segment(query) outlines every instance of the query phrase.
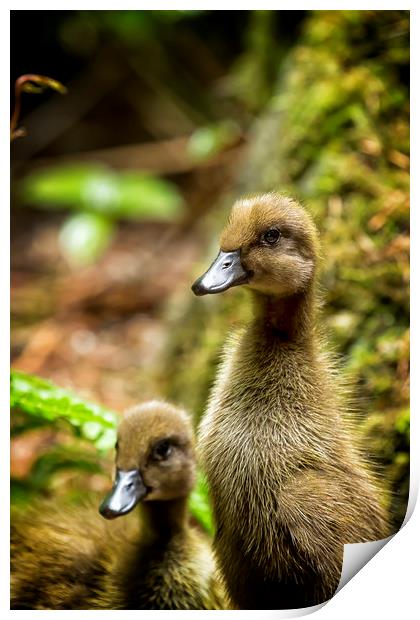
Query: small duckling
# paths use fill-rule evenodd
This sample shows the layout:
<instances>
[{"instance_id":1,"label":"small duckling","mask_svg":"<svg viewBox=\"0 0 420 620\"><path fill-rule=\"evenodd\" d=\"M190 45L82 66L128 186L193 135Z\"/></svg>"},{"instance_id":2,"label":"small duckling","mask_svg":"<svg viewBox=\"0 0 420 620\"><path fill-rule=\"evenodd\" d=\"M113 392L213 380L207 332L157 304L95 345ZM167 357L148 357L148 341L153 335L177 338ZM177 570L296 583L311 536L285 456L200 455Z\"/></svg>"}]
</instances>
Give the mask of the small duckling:
<instances>
[{"instance_id":1,"label":"small duckling","mask_svg":"<svg viewBox=\"0 0 420 620\"><path fill-rule=\"evenodd\" d=\"M237 285L246 285L253 294L255 313L251 323L229 342L199 430L199 449L209 482L216 523L215 547L228 592L235 606L244 609L302 608L323 602L333 596L340 579L344 544L372 541L386 537L389 533L378 484L361 455L359 440L345 403L345 390L316 330L316 280L319 246L317 230L308 213L293 199L271 193L240 200L234 205L220 241L221 251L207 272L194 283L192 288L196 295L219 293Z\"/></svg>"},{"instance_id":2,"label":"small duckling","mask_svg":"<svg viewBox=\"0 0 420 620\"><path fill-rule=\"evenodd\" d=\"M221 584L216 577L214 560L207 540L200 532L188 525L187 498L195 483L194 439L189 416L182 410L163 402L153 401L138 406L127 412L119 425L116 459L116 474L114 486L98 510L109 521L104 521L90 508L74 513L60 514L60 510L49 511L39 516L29 513L14 525L12 539L12 608L19 609L223 609L226 605ZM138 504L140 508L140 520L128 517L123 521L109 522L132 511Z\"/></svg>"}]
</instances>

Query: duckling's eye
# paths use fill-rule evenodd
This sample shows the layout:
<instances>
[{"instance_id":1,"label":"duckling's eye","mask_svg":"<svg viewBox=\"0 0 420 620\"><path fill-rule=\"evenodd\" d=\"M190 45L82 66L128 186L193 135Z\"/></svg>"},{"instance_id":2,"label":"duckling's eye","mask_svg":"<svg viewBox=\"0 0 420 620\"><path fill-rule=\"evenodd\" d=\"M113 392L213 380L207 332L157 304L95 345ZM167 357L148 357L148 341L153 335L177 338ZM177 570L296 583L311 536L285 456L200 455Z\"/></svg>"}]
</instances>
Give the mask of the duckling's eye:
<instances>
[{"instance_id":1,"label":"duckling's eye","mask_svg":"<svg viewBox=\"0 0 420 620\"><path fill-rule=\"evenodd\" d=\"M171 443L167 440L162 440L155 445L153 449L152 455L155 460L161 460L159 461L165 460L169 457L172 452L172 447Z\"/></svg>"},{"instance_id":2,"label":"duckling's eye","mask_svg":"<svg viewBox=\"0 0 420 620\"><path fill-rule=\"evenodd\" d=\"M263 236L263 240L267 243L271 245L275 244L278 241L280 237L280 232L277 228L272 228L265 232Z\"/></svg>"}]
</instances>

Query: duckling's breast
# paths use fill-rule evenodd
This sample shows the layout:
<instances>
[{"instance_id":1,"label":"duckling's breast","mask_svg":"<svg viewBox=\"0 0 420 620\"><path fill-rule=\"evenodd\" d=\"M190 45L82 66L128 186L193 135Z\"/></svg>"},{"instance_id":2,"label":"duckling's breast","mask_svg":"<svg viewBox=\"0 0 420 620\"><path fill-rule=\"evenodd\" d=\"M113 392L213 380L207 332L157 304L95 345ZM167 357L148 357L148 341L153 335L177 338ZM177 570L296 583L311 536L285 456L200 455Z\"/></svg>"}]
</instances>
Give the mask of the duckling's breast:
<instances>
[{"instance_id":1,"label":"duckling's breast","mask_svg":"<svg viewBox=\"0 0 420 620\"><path fill-rule=\"evenodd\" d=\"M224 608L225 603L218 593L219 586L215 578L215 563L208 541L198 532L190 528L173 537L168 543L162 544L158 541L148 544L139 544L136 549L130 550L122 556L105 583L101 595L96 604L98 608L159 610L194 609L207 609Z\"/></svg>"},{"instance_id":2,"label":"duckling's breast","mask_svg":"<svg viewBox=\"0 0 420 620\"><path fill-rule=\"evenodd\" d=\"M281 510L282 494L288 483L301 468L322 468L335 458L341 441L339 428L331 423L331 417L336 418L337 401L332 397L327 375L314 354L295 345L273 342L262 336L256 343L255 332L246 328L229 342L210 397L208 407L199 429L199 446L203 467L208 477L215 512L216 522L238 538L238 543L247 546L265 539L270 547L273 537L273 523L278 521Z\"/></svg>"}]
</instances>

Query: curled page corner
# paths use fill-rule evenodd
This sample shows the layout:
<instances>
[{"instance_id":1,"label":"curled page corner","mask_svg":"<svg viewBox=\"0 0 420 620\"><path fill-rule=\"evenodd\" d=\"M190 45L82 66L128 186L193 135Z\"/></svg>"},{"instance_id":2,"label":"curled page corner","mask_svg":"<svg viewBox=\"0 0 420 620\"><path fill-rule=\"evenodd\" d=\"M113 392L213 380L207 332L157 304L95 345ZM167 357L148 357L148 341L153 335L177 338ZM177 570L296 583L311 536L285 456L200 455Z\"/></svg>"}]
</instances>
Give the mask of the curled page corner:
<instances>
[{"instance_id":1,"label":"curled page corner","mask_svg":"<svg viewBox=\"0 0 420 620\"><path fill-rule=\"evenodd\" d=\"M398 534L399 530L388 537L381 540L371 542L348 544L344 544L344 552L341 578L334 596L386 545L394 536ZM411 517L413 513L417 500L418 492L418 486L414 481L412 477L410 480L410 488L408 502L405 517L400 529L404 527Z\"/></svg>"},{"instance_id":2,"label":"curled page corner","mask_svg":"<svg viewBox=\"0 0 420 620\"><path fill-rule=\"evenodd\" d=\"M342 569L340 581L334 596L378 553L396 534L392 534L391 536L377 541L361 543L345 544L344 549ZM276 613L276 617L281 619L300 617L311 614L317 611L327 604L330 599L322 603L314 606L304 608L285 610L280 610Z\"/></svg>"},{"instance_id":3,"label":"curled page corner","mask_svg":"<svg viewBox=\"0 0 420 620\"><path fill-rule=\"evenodd\" d=\"M399 532L396 532L388 537L377 541L349 544L344 545L343 561L340 581L334 595L335 596L373 557ZM291 609L284 609L265 611L261 610L262 618L272 616L275 612L275 617L283 619L301 617L314 613L326 605L332 599L329 599L324 602L310 607ZM411 510L407 509L407 513L402 528L406 523L412 514L415 502L414 500Z\"/></svg>"},{"instance_id":4,"label":"curled page corner","mask_svg":"<svg viewBox=\"0 0 420 620\"><path fill-rule=\"evenodd\" d=\"M344 545L344 552L342 569L340 581L334 596L373 558L396 534L392 534L391 536L377 541L347 544Z\"/></svg>"}]
</instances>

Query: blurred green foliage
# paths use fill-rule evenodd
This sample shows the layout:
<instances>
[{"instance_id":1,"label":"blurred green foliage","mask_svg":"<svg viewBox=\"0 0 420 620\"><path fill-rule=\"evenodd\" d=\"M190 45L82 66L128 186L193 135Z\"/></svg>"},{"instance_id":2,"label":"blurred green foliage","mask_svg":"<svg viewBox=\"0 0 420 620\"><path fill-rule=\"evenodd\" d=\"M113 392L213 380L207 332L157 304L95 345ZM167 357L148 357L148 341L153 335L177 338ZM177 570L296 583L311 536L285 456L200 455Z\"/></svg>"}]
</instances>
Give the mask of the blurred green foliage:
<instances>
[{"instance_id":1,"label":"blurred green foliage","mask_svg":"<svg viewBox=\"0 0 420 620\"><path fill-rule=\"evenodd\" d=\"M100 165L75 165L42 170L27 176L21 184L21 194L24 201L42 208L67 208L99 213L113 218L140 219L147 217L169 219L178 215L183 205L183 201L176 187L167 181L150 175L131 172L117 173Z\"/></svg>"},{"instance_id":2,"label":"blurred green foliage","mask_svg":"<svg viewBox=\"0 0 420 620\"><path fill-rule=\"evenodd\" d=\"M248 26L245 33L245 48L243 52L235 62L229 74L225 80L225 92L232 95L244 106L247 111L253 115L259 112L268 102L273 92L278 75L279 62L287 51L290 45L287 29L283 27L281 37L276 32L276 12L281 24L284 19L284 11L253 10L250 14Z\"/></svg>"},{"instance_id":3,"label":"blurred green foliage","mask_svg":"<svg viewBox=\"0 0 420 620\"><path fill-rule=\"evenodd\" d=\"M138 47L139 43L152 39L161 33L163 28L170 27L182 21L201 15L205 11L194 10L113 10L111 11L79 11L64 21L61 27L60 34L62 41L78 54L88 53L92 47L97 45L101 37L110 33L130 45ZM86 47L86 41L91 44Z\"/></svg>"},{"instance_id":4,"label":"blurred green foliage","mask_svg":"<svg viewBox=\"0 0 420 620\"><path fill-rule=\"evenodd\" d=\"M25 177L18 188L21 201L26 204L48 209L68 209L82 211L79 215L69 217L63 226L60 237L60 247L65 257L76 266L88 264L99 258L109 245L117 221L123 219L142 220L147 219L171 221L181 215L184 205L182 196L176 187L168 181L151 175L134 172L125 172L117 173L103 166L97 165L72 165L45 169L33 173Z\"/></svg>"},{"instance_id":5,"label":"blurred green foliage","mask_svg":"<svg viewBox=\"0 0 420 620\"><path fill-rule=\"evenodd\" d=\"M202 161L212 157L219 152L232 145L237 141L240 134L240 129L237 123L228 120L209 126L201 127L193 132L187 144L187 151L193 160Z\"/></svg>"},{"instance_id":6,"label":"blurred green foliage","mask_svg":"<svg viewBox=\"0 0 420 620\"><path fill-rule=\"evenodd\" d=\"M409 54L409 13L405 11L314 11L304 22L302 36L280 68L276 90L265 112L255 125L247 159L244 163L235 191L203 225L216 240L225 221L233 199L243 193L276 190L294 195L304 203L315 217L322 234L321 288L325 299L321 319L355 382L355 397L363 414L361 427L369 453L390 490L389 506L395 528L403 521L407 503L409 471L408 382L409 344L409 101L408 78ZM183 308L173 309L174 330L171 350L160 380L166 381L167 396L183 403L201 417L227 331L249 316L249 300L244 291L234 290L226 294L205 299L186 298ZM206 268L218 249L213 246L202 267ZM179 373L167 375L175 360Z\"/></svg>"},{"instance_id":7,"label":"blurred green foliage","mask_svg":"<svg viewBox=\"0 0 420 620\"><path fill-rule=\"evenodd\" d=\"M92 213L79 213L67 218L61 229L59 236L59 245L62 253L67 260L74 266L81 266L90 264L100 257L109 245L113 236L114 228L113 224L107 217L100 214Z\"/></svg>"},{"instance_id":8,"label":"blurred green foliage","mask_svg":"<svg viewBox=\"0 0 420 620\"><path fill-rule=\"evenodd\" d=\"M84 440L96 448L96 454L83 449L78 442L68 444L58 443L37 457L29 473L24 479L12 479L11 490L11 501L14 505L27 502L33 495L37 496L47 493L56 474L64 470L75 469L90 473L102 473L101 462L99 458L114 447L116 441L118 418L117 414L98 405L82 399L67 390L58 387L42 378L13 370L11 374L10 402L13 413L12 420L12 438L37 428L55 425L58 429L61 421L67 423L76 438ZM209 534L213 531L211 512L209 506L206 481L200 472L195 486L189 500L190 512Z\"/></svg>"},{"instance_id":9,"label":"blurred green foliage","mask_svg":"<svg viewBox=\"0 0 420 620\"><path fill-rule=\"evenodd\" d=\"M195 518L209 534L214 534L214 526L212 518L212 512L210 508L209 502L208 487L206 479L203 473L198 469L197 481L195 487L191 493L189 499L189 507L191 512Z\"/></svg>"}]
</instances>

